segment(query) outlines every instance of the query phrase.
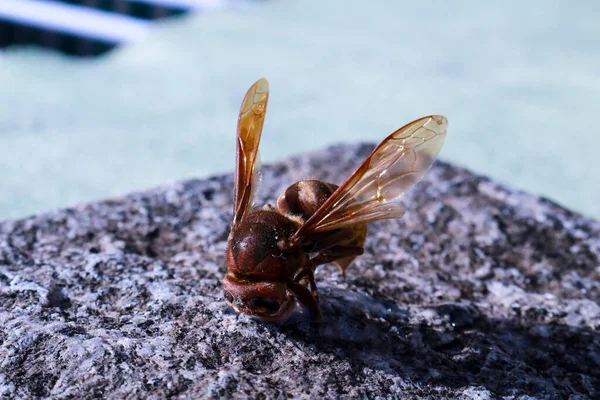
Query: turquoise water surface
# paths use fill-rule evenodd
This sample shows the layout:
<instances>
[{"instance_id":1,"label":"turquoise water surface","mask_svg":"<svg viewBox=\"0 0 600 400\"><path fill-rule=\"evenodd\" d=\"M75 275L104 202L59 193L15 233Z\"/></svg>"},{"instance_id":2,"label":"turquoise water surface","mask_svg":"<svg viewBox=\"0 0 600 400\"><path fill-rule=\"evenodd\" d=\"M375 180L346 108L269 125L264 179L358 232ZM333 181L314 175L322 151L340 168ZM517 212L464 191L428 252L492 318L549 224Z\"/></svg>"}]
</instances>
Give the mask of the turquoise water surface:
<instances>
[{"instance_id":1,"label":"turquoise water surface","mask_svg":"<svg viewBox=\"0 0 600 400\"><path fill-rule=\"evenodd\" d=\"M246 88L262 75L270 79L271 95L262 146L263 163L337 142L377 141L408 121L434 112L449 116L449 134L441 157L530 192L542 194L570 208L600 219L600 183L597 156L600 140L597 118L600 102L600 2L518 1L490 3L466 1L449 2L349 1L267 1L251 7L198 14L165 22L143 43L126 46L99 59L78 60L34 49L14 49L0 53L0 219L17 217L137 190L177 179L206 176L233 170L235 128L238 108Z\"/></svg>"}]
</instances>

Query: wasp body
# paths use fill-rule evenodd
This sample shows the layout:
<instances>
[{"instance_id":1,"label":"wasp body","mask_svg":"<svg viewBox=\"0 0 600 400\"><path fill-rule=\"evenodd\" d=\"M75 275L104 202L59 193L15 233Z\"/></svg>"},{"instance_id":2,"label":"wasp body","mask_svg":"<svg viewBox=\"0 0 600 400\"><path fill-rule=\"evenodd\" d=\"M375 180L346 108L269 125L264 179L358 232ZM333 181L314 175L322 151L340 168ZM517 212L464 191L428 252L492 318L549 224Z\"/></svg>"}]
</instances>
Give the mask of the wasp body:
<instances>
[{"instance_id":1,"label":"wasp body","mask_svg":"<svg viewBox=\"0 0 600 400\"><path fill-rule=\"evenodd\" d=\"M363 253L368 221L401 217L405 211L400 202L403 193L415 184L433 164L445 137L447 122L444 116L432 115L412 122L388 136L341 186L316 180L302 180L288 187L277 200L276 207L268 205L261 208L252 208L258 170L258 148L268 100L268 82L262 78L250 88L243 101L239 116L234 191L234 217L226 254L228 271L224 279L224 297L237 311L268 320L281 320L290 314L298 301L306 306L315 320L321 320L318 292L313 273L319 265L334 262L345 272L353 259Z\"/></svg>"}]
</instances>

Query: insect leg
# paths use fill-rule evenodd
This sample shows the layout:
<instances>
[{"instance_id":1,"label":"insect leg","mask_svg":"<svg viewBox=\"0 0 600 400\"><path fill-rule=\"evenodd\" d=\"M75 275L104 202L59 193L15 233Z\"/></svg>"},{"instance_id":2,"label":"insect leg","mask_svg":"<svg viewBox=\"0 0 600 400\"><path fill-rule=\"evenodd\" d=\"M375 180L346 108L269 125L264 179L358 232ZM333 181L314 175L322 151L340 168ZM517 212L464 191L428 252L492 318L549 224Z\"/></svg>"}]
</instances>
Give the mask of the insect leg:
<instances>
[{"instance_id":1,"label":"insect leg","mask_svg":"<svg viewBox=\"0 0 600 400\"><path fill-rule=\"evenodd\" d=\"M317 288L314 277L314 274L312 270L309 273L308 278L311 290L311 292L314 298L315 298L318 304L319 301L319 296Z\"/></svg>"},{"instance_id":2,"label":"insect leg","mask_svg":"<svg viewBox=\"0 0 600 400\"><path fill-rule=\"evenodd\" d=\"M337 245L311 259L311 263L314 271L318 265L332 262L338 265L345 279L345 271L353 260L358 256L363 254L364 250L363 246L347 246Z\"/></svg>"},{"instance_id":3,"label":"insect leg","mask_svg":"<svg viewBox=\"0 0 600 400\"><path fill-rule=\"evenodd\" d=\"M311 237L311 241L314 243L308 251L313 252L321 252L330 248L341 242L345 241L352 238L354 234L353 228L344 228L336 231L330 232L325 232Z\"/></svg>"},{"instance_id":4,"label":"insect leg","mask_svg":"<svg viewBox=\"0 0 600 400\"><path fill-rule=\"evenodd\" d=\"M306 288L310 285L311 294L315 298L318 303L319 299L317 286L316 286L312 264L311 263L307 263L294 278L294 282L296 282Z\"/></svg>"},{"instance_id":5,"label":"insect leg","mask_svg":"<svg viewBox=\"0 0 600 400\"><path fill-rule=\"evenodd\" d=\"M314 257L310 260L312 265L313 272L317 266L335 261L343 258L362 255L365 249L361 246L343 246L339 245L331 248L325 251Z\"/></svg>"},{"instance_id":6,"label":"insect leg","mask_svg":"<svg viewBox=\"0 0 600 400\"><path fill-rule=\"evenodd\" d=\"M316 322L320 322L322 318L321 310L317 301L308 289L301 284L290 280L288 283L288 288L301 303L307 306L312 316Z\"/></svg>"}]
</instances>

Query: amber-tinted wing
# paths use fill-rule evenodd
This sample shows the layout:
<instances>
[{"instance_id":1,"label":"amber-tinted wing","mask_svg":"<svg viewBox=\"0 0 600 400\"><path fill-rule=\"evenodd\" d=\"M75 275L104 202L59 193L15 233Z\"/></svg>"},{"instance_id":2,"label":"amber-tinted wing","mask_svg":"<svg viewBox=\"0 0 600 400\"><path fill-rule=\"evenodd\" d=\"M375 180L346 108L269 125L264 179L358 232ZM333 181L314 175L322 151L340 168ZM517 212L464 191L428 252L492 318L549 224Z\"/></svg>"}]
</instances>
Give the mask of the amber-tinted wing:
<instances>
[{"instance_id":1,"label":"amber-tinted wing","mask_svg":"<svg viewBox=\"0 0 600 400\"><path fill-rule=\"evenodd\" d=\"M444 116L434 115L421 118L406 125L388 136L366 159L357 169L307 221L295 234L297 238L312 233L347 227L355 224L384 219L401 217L406 212L400 201L402 195L420 180L429 169L437 157L446 136L447 120Z\"/></svg>"},{"instance_id":2,"label":"amber-tinted wing","mask_svg":"<svg viewBox=\"0 0 600 400\"><path fill-rule=\"evenodd\" d=\"M237 133L236 167L234 179L234 224L239 223L247 211L251 208L258 181L258 176L260 168L259 145L267 106L269 86L267 80L263 78L252 85L246 94L241 107L239 115Z\"/></svg>"}]
</instances>

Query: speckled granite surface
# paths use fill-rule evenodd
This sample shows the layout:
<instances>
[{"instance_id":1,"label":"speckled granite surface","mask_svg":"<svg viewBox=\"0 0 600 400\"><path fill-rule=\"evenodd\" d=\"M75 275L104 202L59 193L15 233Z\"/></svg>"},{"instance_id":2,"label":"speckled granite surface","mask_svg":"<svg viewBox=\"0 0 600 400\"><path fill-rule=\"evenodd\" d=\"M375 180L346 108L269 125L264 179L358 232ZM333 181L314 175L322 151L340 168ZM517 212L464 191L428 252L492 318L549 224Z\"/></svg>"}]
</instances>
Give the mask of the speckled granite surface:
<instances>
[{"instance_id":1,"label":"speckled granite surface","mask_svg":"<svg viewBox=\"0 0 600 400\"><path fill-rule=\"evenodd\" d=\"M280 326L264 324L234 313L223 302L220 281L224 273L224 253L231 215L232 176L184 182L133 195L0 224L0 398L20 397L89 398L240 397L295 398L382 396L483 399L490 398L599 398L600 387L600 224L536 197L509 189L450 165L438 162L420 185L405 200L409 212L401 220L372 223L365 253L349 270L345 281L335 268L327 266L317 273L325 321L319 327L302 320ZM339 183L368 152L371 146L340 146L265 168L261 200L272 199L296 179L314 177Z\"/></svg>"}]
</instances>

